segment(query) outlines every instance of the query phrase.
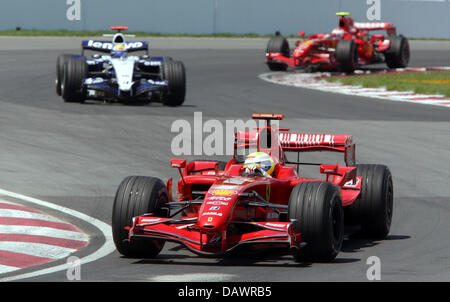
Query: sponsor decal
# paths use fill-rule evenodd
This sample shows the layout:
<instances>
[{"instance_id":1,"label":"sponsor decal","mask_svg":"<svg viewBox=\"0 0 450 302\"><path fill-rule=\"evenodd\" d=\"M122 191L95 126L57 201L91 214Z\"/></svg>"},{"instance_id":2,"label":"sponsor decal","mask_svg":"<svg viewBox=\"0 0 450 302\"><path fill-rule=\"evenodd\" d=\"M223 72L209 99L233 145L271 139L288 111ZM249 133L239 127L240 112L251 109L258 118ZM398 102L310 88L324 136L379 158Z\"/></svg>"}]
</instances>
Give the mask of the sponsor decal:
<instances>
[{"instance_id":1,"label":"sponsor decal","mask_svg":"<svg viewBox=\"0 0 450 302\"><path fill-rule=\"evenodd\" d=\"M212 212L206 212L201 215L203 216L209 216L207 215L214 216L220 216L224 215L222 213Z\"/></svg>"},{"instance_id":2,"label":"sponsor decal","mask_svg":"<svg viewBox=\"0 0 450 302\"><path fill-rule=\"evenodd\" d=\"M86 80L85 78L84 84L89 85L103 83L104 81L104 79L102 78L87 78Z\"/></svg>"},{"instance_id":3,"label":"sponsor decal","mask_svg":"<svg viewBox=\"0 0 450 302\"><path fill-rule=\"evenodd\" d=\"M352 180L351 180L347 182L342 186L344 187L357 187L357 186L359 183L360 179L358 177L354 183Z\"/></svg>"},{"instance_id":4,"label":"sponsor decal","mask_svg":"<svg viewBox=\"0 0 450 302\"><path fill-rule=\"evenodd\" d=\"M281 224L269 223L264 224L267 226L270 226L278 228L284 228L288 225L284 224Z\"/></svg>"},{"instance_id":5,"label":"sponsor decal","mask_svg":"<svg viewBox=\"0 0 450 302\"><path fill-rule=\"evenodd\" d=\"M168 83L168 81L157 81L149 79L148 78L147 82L154 85L167 85Z\"/></svg>"},{"instance_id":6,"label":"sponsor decal","mask_svg":"<svg viewBox=\"0 0 450 302\"><path fill-rule=\"evenodd\" d=\"M228 204L228 202L216 201L210 201L205 204L210 205L217 205L221 206L219 205L227 206Z\"/></svg>"},{"instance_id":7,"label":"sponsor decal","mask_svg":"<svg viewBox=\"0 0 450 302\"><path fill-rule=\"evenodd\" d=\"M213 206L208 209L211 211L216 211L220 209L220 206Z\"/></svg>"},{"instance_id":8,"label":"sponsor decal","mask_svg":"<svg viewBox=\"0 0 450 302\"><path fill-rule=\"evenodd\" d=\"M229 201L233 198L230 197L222 196L212 196L207 198L209 199L207 200L214 200L225 201Z\"/></svg>"},{"instance_id":9,"label":"sponsor decal","mask_svg":"<svg viewBox=\"0 0 450 302\"><path fill-rule=\"evenodd\" d=\"M161 61L145 61L144 64L146 66L159 66L161 65Z\"/></svg>"},{"instance_id":10,"label":"sponsor decal","mask_svg":"<svg viewBox=\"0 0 450 302\"><path fill-rule=\"evenodd\" d=\"M213 190L211 193L215 195L233 195L237 193L237 192L233 190L228 190L220 189L218 190Z\"/></svg>"},{"instance_id":11,"label":"sponsor decal","mask_svg":"<svg viewBox=\"0 0 450 302\"><path fill-rule=\"evenodd\" d=\"M292 133L280 133L279 135L281 146L290 146L299 147L317 145L323 144L334 145L335 137L334 135L322 134L306 134L298 133L300 134Z\"/></svg>"},{"instance_id":12,"label":"sponsor decal","mask_svg":"<svg viewBox=\"0 0 450 302\"><path fill-rule=\"evenodd\" d=\"M100 41L88 40L85 44L86 47L100 49L112 50L114 47L114 43L110 42ZM143 47L144 47L144 43L139 41L135 42L126 42L125 45L126 50L133 49L139 49Z\"/></svg>"},{"instance_id":13,"label":"sponsor decal","mask_svg":"<svg viewBox=\"0 0 450 302\"><path fill-rule=\"evenodd\" d=\"M218 185L214 186L214 189L223 190L235 190L236 188L236 186L234 185Z\"/></svg>"},{"instance_id":14,"label":"sponsor decal","mask_svg":"<svg viewBox=\"0 0 450 302\"><path fill-rule=\"evenodd\" d=\"M161 218L144 218L139 221L142 223L148 223L161 221Z\"/></svg>"},{"instance_id":15,"label":"sponsor decal","mask_svg":"<svg viewBox=\"0 0 450 302\"><path fill-rule=\"evenodd\" d=\"M230 178L223 181L224 184L228 184L241 185L247 182L252 182L256 181L250 178L242 177L238 177L236 178Z\"/></svg>"}]
</instances>

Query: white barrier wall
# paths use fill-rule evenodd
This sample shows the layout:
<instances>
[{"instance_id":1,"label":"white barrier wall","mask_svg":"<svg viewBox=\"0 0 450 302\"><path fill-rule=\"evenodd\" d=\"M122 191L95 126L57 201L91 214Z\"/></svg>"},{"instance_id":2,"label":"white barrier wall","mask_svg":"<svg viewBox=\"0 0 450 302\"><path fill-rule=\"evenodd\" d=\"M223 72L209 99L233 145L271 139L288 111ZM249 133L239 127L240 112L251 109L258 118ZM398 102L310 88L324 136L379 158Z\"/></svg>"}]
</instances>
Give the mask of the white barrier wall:
<instances>
[{"instance_id":1,"label":"white barrier wall","mask_svg":"<svg viewBox=\"0 0 450 302\"><path fill-rule=\"evenodd\" d=\"M0 5L0 29L14 29L18 27L25 29L105 30L112 25L128 25L131 31L139 31L159 33L196 34L228 33L241 34L271 34L279 29L284 34L294 34L301 30L307 33L328 32L337 25L336 11L350 11L355 21L391 21L397 26L399 32L409 37L424 38L450 38L450 0L276 0L121 0L1 0Z\"/></svg>"}]
</instances>

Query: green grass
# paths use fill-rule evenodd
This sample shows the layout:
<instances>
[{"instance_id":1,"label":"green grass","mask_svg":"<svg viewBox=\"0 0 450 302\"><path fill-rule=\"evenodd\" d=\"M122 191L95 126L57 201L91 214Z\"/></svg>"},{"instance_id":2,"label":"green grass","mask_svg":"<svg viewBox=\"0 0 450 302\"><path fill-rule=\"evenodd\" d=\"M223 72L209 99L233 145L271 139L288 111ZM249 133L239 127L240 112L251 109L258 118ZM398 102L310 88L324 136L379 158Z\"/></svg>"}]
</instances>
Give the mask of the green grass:
<instances>
[{"instance_id":1,"label":"green grass","mask_svg":"<svg viewBox=\"0 0 450 302\"><path fill-rule=\"evenodd\" d=\"M107 33L110 34L114 31L81 31L59 30L37 30L23 29L21 30L0 30L0 36L9 36L28 37L39 36L62 37L77 37L100 36ZM211 38L269 38L273 36L272 34L264 35L251 33L243 34L222 33L216 34L174 34L162 33L140 32L126 32L129 34L133 34L139 37L188 37ZM450 39L428 38L408 38L409 40L440 41L450 41ZM286 38L291 39L298 39L298 35L287 35Z\"/></svg>"},{"instance_id":2,"label":"green grass","mask_svg":"<svg viewBox=\"0 0 450 302\"><path fill-rule=\"evenodd\" d=\"M116 31L79 31L57 30L0 30L0 36L11 36L28 37L39 36L62 37L79 37L100 36L104 34L110 34ZM169 34L161 33L139 32L131 32L127 31L124 33L135 35L138 37L193 37L208 38L212 37L221 38L268 38L272 35L261 35L249 33L240 35L227 33L213 34Z\"/></svg>"},{"instance_id":3,"label":"green grass","mask_svg":"<svg viewBox=\"0 0 450 302\"><path fill-rule=\"evenodd\" d=\"M387 74L378 74L356 75L342 77L338 76L328 78L324 78L328 81L333 82L341 82L342 84L349 85L362 86L368 88L375 88L384 87L388 90L407 91L414 91L415 93L426 94L439 94L450 98L450 71L429 71L425 72L406 72Z\"/></svg>"}]
</instances>

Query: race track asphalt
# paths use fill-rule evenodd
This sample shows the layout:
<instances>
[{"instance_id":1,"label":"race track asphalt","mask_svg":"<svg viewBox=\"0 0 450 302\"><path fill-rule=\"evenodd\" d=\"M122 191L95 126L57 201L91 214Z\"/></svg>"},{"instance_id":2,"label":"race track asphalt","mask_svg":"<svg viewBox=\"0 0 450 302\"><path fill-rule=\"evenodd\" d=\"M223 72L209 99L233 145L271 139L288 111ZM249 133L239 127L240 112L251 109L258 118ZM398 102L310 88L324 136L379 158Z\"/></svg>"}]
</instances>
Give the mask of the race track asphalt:
<instances>
[{"instance_id":1,"label":"race track asphalt","mask_svg":"<svg viewBox=\"0 0 450 302\"><path fill-rule=\"evenodd\" d=\"M157 259L127 259L114 252L101 259L82 266L81 277L85 281L366 281L367 257L376 256L381 259L381 279L387 281L450 281L450 139L450 108L395 102L333 94L272 84L259 80L258 75L268 71L263 62L266 41L262 39L150 39L154 55L168 55L183 61L187 70L187 97L184 106L171 108L154 105L144 107L100 104L66 104L55 93L54 85L56 56L61 53L78 53L79 38L0 38L0 188L38 198L82 212L110 224L113 198L118 185L123 178L129 175L157 176L164 179L178 174L169 168L171 139L177 134L171 133L171 123L178 119L193 120L194 112L202 112L203 120L248 119L253 112L285 113L286 118L281 125L300 132L312 132L352 134L357 142L357 162L385 164L390 167L394 179L395 201L393 224L388 238L380 241L362 240L347 240L335 262L327 264L298 264L288 255L268 255L219 259L200 258L185 250L169 250L176 245L168 244ZM412 55L410 66L437 66L450 65L450 43L413 41L411 45ZM66 281L66 271L25 279L29 281ZM85 252L93 251L103 241L95 230L90 230L93 243ZM37 270L31 267L20 273Z\"/></svg>"}]
</instances>

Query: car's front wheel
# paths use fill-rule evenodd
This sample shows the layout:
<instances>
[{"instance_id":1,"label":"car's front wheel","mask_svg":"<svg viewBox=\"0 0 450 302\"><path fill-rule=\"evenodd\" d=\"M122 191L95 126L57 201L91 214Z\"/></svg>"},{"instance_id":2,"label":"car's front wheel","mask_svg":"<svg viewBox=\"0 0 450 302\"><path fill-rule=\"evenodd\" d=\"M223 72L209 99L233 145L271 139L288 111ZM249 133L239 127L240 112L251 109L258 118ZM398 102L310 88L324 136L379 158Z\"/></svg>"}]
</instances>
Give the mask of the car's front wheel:
<instances>
[{"instance_id":1,"label":"car's front wheel","mask_svg":"<svg viewBox=\"0 0 450 302\"><path fill-rule=\"evenodd\" d=\"M88 67L84 58L70 57L65 64L61 86L61 93L63 98L65 102L84 102L86 98L86 91L83 90L83 82L87 75L88 71Z\"/></svg>"},{"instance_id":2,"label":"car's front wheel","mask_svg":"<svg viewBox=\"0 0 450 302\"><path fill-rule=\"evenodd\" d=\"M129 257L155 257L159 254L163 247L165 242L160 240L148 240L144 239L131 242L128 241L128 231L124 228L132 226L132 218L143 214L152 213L156 216L161 217L167 217L169 213L168 209L164 209L164 205L169 201L168 192L165 184L159 178L140 176L131 176L124 179L119 186L114 200L112 218L112 224L113 240L118 251L123 255Z\"/></svg>"},{"instance_id":3,"label":"car's front wheel","mask_svg":"<svg viewBox=\"0 0 450 302\"><path fill-rule=\"evenodd\" d=\"M168 91L163 100L164 105L173 107L182 105L185 101L186 89L186 80L185 69L184 65L181 61L173 60L165 60L162 65L161 69L162 68L161 72L163 80L168 80Z\"/></svg>"},{"instance_id":4,"label":"car's front wheel","mask_svg":"<svg viewBox=\"0 0 450 302\"><path fill-rule=\"evenodd\" d=\"M280 36L276 36L271 38L268 42L266 49L266 54L271 53L280 53L282 56L286 57L290 57L290 49L289 44L287 39ZM283 63L273 62L268 61L267 65L271 71L286 71L288 67L288 65Z\"/></svg>"},{"instance_id":5,"label":"car's front wheel","mask_svg":"<svg viewBox=\"0 0 450 302\"><path fill-rule=\"evenodd\" d=\"M73 56L69 54L62 54L57 57L56 70L56 82L55 80L56 87L56 91L57 95L61 96L61 89L62 81L64 74L64 67L69 58Z\"/></svg>"},{"instance_id":6,"label":"car's front wheel","mask_svg":"<svg viewBox=\"0 0 450 302\"><path fill-rule=\"evenodd\" d=\"M356 43L352 40L340 40L337 44L336 48L336 52L335 54L338 65L339 71L347 73L353 73L358 65L358 52Z\"/></svg>"},{"instance_id":7,"label":"car's front wheel","mask_svg":"<svg viewBox=\"0 0 450 302\"><path fill-rule=\"evenodd\" d=\"M294 250L293 254L294 258L298 261L329 262L335 258L341 249L344 233L344 214L339 189L334 185L327 182L305 182L296 185L293 189L290 196L288 208L288 217L293 223L293 227L301 233L302 241L306 242L306 246L298 250Z\"/></svg>"}]
</instances>

